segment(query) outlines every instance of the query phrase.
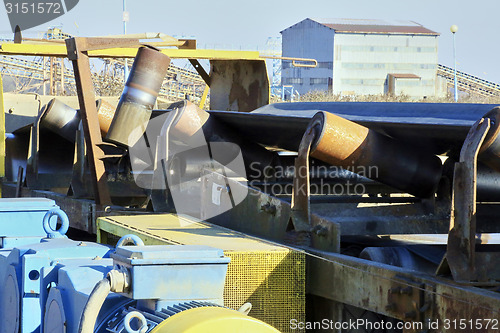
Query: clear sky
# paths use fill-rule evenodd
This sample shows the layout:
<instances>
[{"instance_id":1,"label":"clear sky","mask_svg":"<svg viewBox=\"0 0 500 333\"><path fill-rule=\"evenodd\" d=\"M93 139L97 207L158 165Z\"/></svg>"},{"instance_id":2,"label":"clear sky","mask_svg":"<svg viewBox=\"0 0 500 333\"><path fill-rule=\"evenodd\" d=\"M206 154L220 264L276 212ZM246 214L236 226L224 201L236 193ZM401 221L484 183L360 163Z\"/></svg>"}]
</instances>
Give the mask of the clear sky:
<instances>
[{"instance_id":1,"label":"clear sky","mask_svg":"<svg viewBox=\"0 0 500 333\"><path fill-rule=\"evenodd\" d=\"M453 66L452 35L449 29L452 24L458 25L459 29L456 36L457 48L457 69L500 84L500 28L496 28L500 11L500 0L341 0L280 0L249 0L245 1L231 0L208 0L203 1L183 0L170 1L154 0L125 0L130 14L130 20L127 27L128 33L151 32L163 32L170 35L192 36L196 38L199 46L216 44L249 47L263 46L268 37L279 36L280 31L306 18L398 19L414 21L442 34L439 38L439 62L444 65ZM32 32L41 31L50 26L63 24L63 31L81 36L90 36L119 34L123 32L122 15L122 0L80 0L79 4L70 12L44 25L31 29ZM0 12L0 32L8 32L10 28L5 10Z\"/></svg>"}]
</instances>

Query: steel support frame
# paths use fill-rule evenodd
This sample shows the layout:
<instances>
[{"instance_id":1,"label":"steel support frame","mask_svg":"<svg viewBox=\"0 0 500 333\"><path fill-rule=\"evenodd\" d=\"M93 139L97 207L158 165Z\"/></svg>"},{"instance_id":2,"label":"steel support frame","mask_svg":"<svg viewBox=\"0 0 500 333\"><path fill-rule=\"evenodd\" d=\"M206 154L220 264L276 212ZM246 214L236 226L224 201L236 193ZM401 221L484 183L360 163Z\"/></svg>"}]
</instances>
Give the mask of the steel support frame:
<instances>
[{"instance_id":1,"label":"steel support frame","mask_svg":"<svg viewBox=\"0 0 500 333\"><path fill-rule=\"evenodd\" d=\"M95 201L99 205L111 205L111 199L107 183L107 177L103 160L105 154L101 147L102 141L98 119L93 84L90 69L88 51L103 49L111 47L129 47L140 44L137 39L90 38L77 38L66 39L67 54L73 65L80 109L80 114L82 121L92 181Z\"/></svg>"},{"instance_id":2,"label":"steel support frame","mask_svg":"<svg viewBox=\"0 0 500 333\"><path fill-rule=\"evenodd\" d=\"M450 228L446 256L437 272L442 272L449 268L455 280L463 283L481 285L500 285L500 260L498 253L492 252L476 251L476 245L477 187L476 189L478 156L481 146L490 128L490 119L482 118L472 126L461 150L459 162L455 164L453 183L452 206L450 218Z\"/></svg>"},{"instance_id":3,"label":"steel support frame","mask_svg":"<svg viewBox=\"0 0 500 333\"><path fill-rule=\"evenodd\" d=\"M249 193L246 199L236 207L209 220L212 223L243 232L302 248L308 253L307 274L306 284L308 294L315 296L314 305L327 306L328 320L342 321L341 311L337 311L339 304L346 304L393 318L409 322L422 323L422 330L405 330L404 332L425 332L429 325L439 325L439 329L430 329L429 332L464 332L460 328L460 322L452 323L454 319L466 319L467 324L485 323L486 319L500 319L500 297L498 293L474 287L461 285L448 278L442 278L397 267L340 254L340 239L342 224L319 216L313 212L310 216L312 230L301 234L309 234L308 245L300 244L296 237L290 237L290 228L292 212L290 204L249 187ZM237 182L221 175L207 172L202 178L203 187L202 194L204 211L213 215L217 206L210 204L212 183L223 184L228 182L233 186L237 186ZM389 221L393 228L407 221L403 219L397 222ZM496 332L491 324L484 332Z\"/></svg>"}]
</instances>

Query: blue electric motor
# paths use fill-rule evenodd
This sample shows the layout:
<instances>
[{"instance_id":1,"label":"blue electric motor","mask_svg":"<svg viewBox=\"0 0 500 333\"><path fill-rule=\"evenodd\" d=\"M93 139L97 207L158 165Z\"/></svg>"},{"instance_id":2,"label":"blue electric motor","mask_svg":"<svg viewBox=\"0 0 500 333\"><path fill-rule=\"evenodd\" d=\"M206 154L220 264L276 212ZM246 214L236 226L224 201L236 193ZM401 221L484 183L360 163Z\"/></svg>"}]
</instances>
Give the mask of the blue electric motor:
<instances>
[{"instance_id":1,"label":"blue electric motor","mask_svg":"<svg viewBox=\"0 0 500 333\"><path fill-rule=\"evenodd\" d=\"M51 199L0 199L0 236L3 242L0 251L0 333L15 333L124 332L150 332L164 320L182 311L203 306L219 307L223 306L223 289L229 258L224 257L222 250L204 246L145 246L137 236L128 236L121 239L115 248L90 242L73 241L64 236L69 224L66 214L58 208Z\"/></svg>"}]
</instances>

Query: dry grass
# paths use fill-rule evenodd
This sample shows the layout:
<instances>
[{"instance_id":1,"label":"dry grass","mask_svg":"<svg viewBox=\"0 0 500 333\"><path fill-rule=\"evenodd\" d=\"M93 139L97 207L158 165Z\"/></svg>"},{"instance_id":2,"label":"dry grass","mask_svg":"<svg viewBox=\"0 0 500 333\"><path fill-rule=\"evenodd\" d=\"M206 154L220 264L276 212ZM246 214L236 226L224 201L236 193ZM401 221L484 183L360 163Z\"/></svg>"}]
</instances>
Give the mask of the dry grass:
<instances>
[{"instance_id":1,"label":"dry grass","mask_svg":"<svg viewBox=\"0 0 500 333\"><path fill-rule=\"evenodd\" d=\"M418 99L412 98L406 95L399 95L395 96L385 95L347 95L333 94L326 91L312 91L300 97L300 102L414 102L437 103L453 103L454 101L453 97L451 94L446 97L440 98L428 98ZM473 103L496 104L500 105L500 96L492 97L487 97L476 95L470 95L466 96L460 96L459 103ZM282 100L274 96L274 101L272 97L272 102L278 102Z\"/></svg>"}]
</instances>

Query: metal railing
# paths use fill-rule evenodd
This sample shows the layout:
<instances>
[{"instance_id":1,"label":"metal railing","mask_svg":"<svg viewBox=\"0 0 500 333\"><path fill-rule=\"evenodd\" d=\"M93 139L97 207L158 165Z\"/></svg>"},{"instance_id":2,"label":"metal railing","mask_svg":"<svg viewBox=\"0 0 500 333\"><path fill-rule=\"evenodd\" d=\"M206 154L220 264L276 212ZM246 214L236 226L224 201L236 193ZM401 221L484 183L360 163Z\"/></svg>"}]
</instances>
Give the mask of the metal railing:
<instances>
[{"instance_id":1,"label":"metal railing","mask_svg":"<svg viewBox=\"0 0 500 333\"><path fill-rule=\"evenodd\" d=\"M466 72L457 71L457 79L458 89L468 92L478 94L484 96L490 97L495 96L500 96L500 84L485 80L475 76L465 73ZM446 79L448 86L454 86L454 70L453 68L438 64L437 75L442 77Z\"/></svg>"},{"instance_id":2,"label":"metal railing","mask_svg":"<svg viewBox=\"0 0 500 333\"><path fill-rule=\"evenodd\" d=\"M47 60L44 68L43 62L36 59L29 60L22 58L0 55L0 73L17 79L30 80L19 85L18 92L23 91L40 86L42 81L49 81L48 75L44 76L44 72L50 72L50 66ZM186 95L190 95L196 98L201 98L206 84L197 72L176 66L171 65L168 70L166 78L160 92L159 96L168 99L174 99L185 98ZM124 62L120 60L114 60L114 62L109 64L115 70L94 70L92 74L95 82L100 82L99 86L123 85L123 76L116 74L116 70L123 71ZM71 89L75 84L73 69L66 67L64 69L64 85L71 91L76 92L76 89ZM61 67L58 63L57 66L53 69L55 77L60 78Z\"/></svg>"}]
</instances>

